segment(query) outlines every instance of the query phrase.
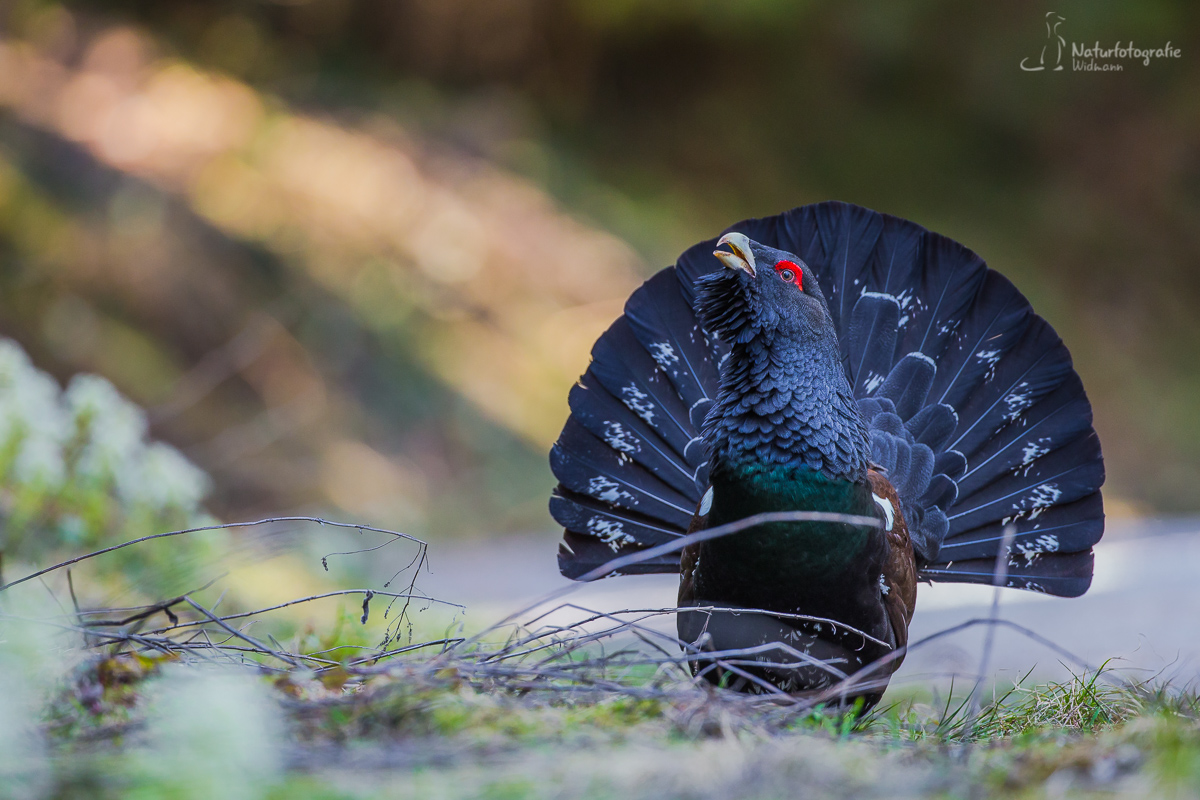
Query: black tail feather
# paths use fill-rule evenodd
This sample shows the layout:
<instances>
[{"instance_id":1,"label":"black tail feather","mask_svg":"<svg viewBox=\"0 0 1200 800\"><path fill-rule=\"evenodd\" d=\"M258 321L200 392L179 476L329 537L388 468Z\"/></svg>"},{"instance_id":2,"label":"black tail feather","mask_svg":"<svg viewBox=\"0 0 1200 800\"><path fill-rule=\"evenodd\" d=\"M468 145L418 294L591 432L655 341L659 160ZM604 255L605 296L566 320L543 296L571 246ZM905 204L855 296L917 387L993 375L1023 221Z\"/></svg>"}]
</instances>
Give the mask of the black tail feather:
<instances>
[{"instance_id":1,"label":"black tail feather","mask_svg":"<svg viewBox=\"0 0 1200 800\"><path fill-rule=\"evenodd\" d=\"M850 357L848 366L854 378L853 390L858 397L869 395L886 379L892 366L901 313L899 301L893 295L881 293L864 293L855 304L846 339Z\"/></svg>"},{"instance_id":2,"label":"black tail feather","mask_svg":"<svg viewBox=\"0 0 1200 800\"><path fill-rule=\"evenodd\" d=\"M622 317L617 320L597 342L592 353L592 362L584 379L586 386L592 377L627 408L626 417L635 416L641 419L693 469L704 460L703 447L690 447L697 438L696 428L692 425L688 412L666 377L635 337L626 319Z\"/></svg>"},{"instance_id":3,"label":"black tail feather","mask_svg":"<svg viewBox=\"0 0 1200 800\"><path fill-rule=\"evenodd\" d=\"M695 510L695 503L668 486L653 474L602 440L595 437L576 421L570 418L550 455L551 467L563 486L571 491L686 528Z\"/></svg>"},{"instance_id":4,"label":"black tail feather","mask_svg":"<svg viewBox=\"0 0 1200 800\"><path fill-rule=\"evenodd\" d=\"M1034 407L998 431L972 453L968 468L959 480L960 490L965 499L1006 474L1024 475L1036 460L1048 455L1053 449L1065 447L1094 434L1089 405L1078 376L1072 373L1063 383Z\"/></svg>"},{"instance_id":5,"label":"black tail feather","mask_svg":"<svg viewBox=\"0 0 1200 800\"><path fill-rule=\"evenodd\" d=\"M689 466L682 455L676 452L639 416L629 413L629 409L595 381L588 380L585 375L585 381L575 385L568 396L573 418L594 436L604 441L617 455L636 463L684 496L694 493L694 468Z\"/></svg>"},{"instance_id":6,"label":"black tail feather","mask_svg":"<svg viewBox=\"0 0 1200 800\"><path fill-rule=\"evenodd\" d=\"M963 422L950 446L964 453L970 463L973 455L981 448L1003 427L1029 412L1039 401L1065 382L1073 373L1070 355L1048 323L1036 317L1012 348L997 362L990 378L982 382L973 393L956 408ZM1090 424L1090 405L1088 419Z\"/></svg>"},{"instance_id":7,"label":"black tail feather","mask_svg":"<svg viewBox=\"0 0 1200 800\"><path fill-rule=\"evenodd\" d=\"M572 414L551 453L551 467L560 483L551 502L551 514L568 532L558 559L563 574L575 578L620 555L662 543L685 532L707 484L706 453L698 432L718 381L717 348L701 328L674 269L666 269L633 293L622 316L602 335L593 349L591 366L569 396ZM641 564L629 572L672 572L678 570L678 553Z\"/></svg>"},{"instance_id":8,"label":"black tail feather","mask_svg":"<svg viewBox=\"0 0 1200 800\"><path fill-rule=\"evenodd\" d=\"M891 400L895 408L895 412L902 421L909 421L923 408L937 370L934 361L923 353L911 352L897 362L878 391L878 396Z\"/></svg>"},{"instance_id":9,"label":"black tail feather","mask_svg":"<svg viewBox=\"0 0 1200 800\"><path fill-rule=\"evenodd\" d=\"M576 531L604 544L614 553L622 546L656 546L683 534L676 526L586 495L577 494L560 485L552 495L550 509L552 516L567 529ZM677 553L673 558L677 561L679 557Z\"/></svg>"},{"instance_id":10,"label":"black tail feather","mask_svg":"<svg viewBox=\"0 0 1200 800\"><path fill-rule=\"evenodd\" d=\"M653 277L626 303L625 316L642 347L650 354L682 400L694 429L699 429L715 394L713 388L719 383L719 372L707 333L697 324L695 312L686 300L672 271L664 270Z\"/></svg>"},{"instance_id":11,"label":"black tail feather","mask_svg":"<svg viewBox=\"0 0 1200 800\"><path fill-rule=\"evenodd\" d=\"M806 208L812 209L811 222L805 220L802 224L805 229L812 226L824 255L824 262L827 266L823 272L830 279L819 281L825 290L827 303L840 334L846 329L853 307L867 285L872 254L883 229L883 216L862 208L846 204L820 204ZM849 356L847 338L839 335L843 345L843 354Z\"/></svg>"},{"instance_id":12,"label":"black tail feather","mask_svg":"<svg viewBox=\"0 0 1200 800\"><path fill-rule=\"evenodd\" d=\"M1034 315L1031 307L1010 282L1000 274L989 269L979 290L975 311L961 321L956 337L938 358L939 370L933 389L935 399L961 409L966 400L995 374L996 365L1011 349L1028 327Z\"/></svg>"},{"instance_id":13,"label":"black tail feather","mask_svg":"<svg viewBox=\"0 0 1200 800\"><path fill-rule=\"evenodd\" d=\"M1019 555L1010 560L1005 586L1065 597L1076 597L1085 593L1091 584L1094 561L1093 552L1089 549L1080 552L1046 555L1031 563L1024 563ZM920 578L935 582L953 582L991 585L994 581L995 558L986 558L932 565L921 570Z\"/></svg>"},{"instance_id":14,"label":"black tail feather","mask_svg":"<svg viewBox=\"0 0 1200 800\"><path fill-rule=\"evenodd\" d=\"M1023 517L1007 521L1001 520L979 526L949 539L943 543L940 556L945 561L978 558L994 558L1003 539L1005 525L1012 524L1015 528L1013 552L1069 553L1087 550L1099 540L1103 532L1104 522L1101 497L1099 493L1094 493L1071 503L1051 507L1038 516L1033 518ZM940 566L931 564L929 569Z\"/></svg>"},{"instance_id":15,"label":"black tail feather","mask_svg":"<svg viewBox=\"0 0 1200 800\"><path fill-rule=\"evenodd\" d=\"M959 498L950 515L953 533L964 532L995 521L1003 522L1026 517L1035 519L1052 506L1069 503L1094 493L1096 484L1103 478L1103 466L1098 462L1099 440L1092 434L1035 460L1026 468L1001 476L967 498Z\"/></svg>"},{"instance_id":16,"label":"black tail feather","mask_svg":"<svg viewBox=\"0 0 1200 800\"><path fill-rule=\"evenodd\" d=\"M582 535L568 529L560 546L558 560L561 573L571 579L578 579L589 572L617 558L632 554L643 548L624 544L611 549L606 543L591 536ZM679 559L677 554L652 558L611 573L604 577L610 577L625 574L673 573L679 571Z\"/></svg>"}]
</instances>

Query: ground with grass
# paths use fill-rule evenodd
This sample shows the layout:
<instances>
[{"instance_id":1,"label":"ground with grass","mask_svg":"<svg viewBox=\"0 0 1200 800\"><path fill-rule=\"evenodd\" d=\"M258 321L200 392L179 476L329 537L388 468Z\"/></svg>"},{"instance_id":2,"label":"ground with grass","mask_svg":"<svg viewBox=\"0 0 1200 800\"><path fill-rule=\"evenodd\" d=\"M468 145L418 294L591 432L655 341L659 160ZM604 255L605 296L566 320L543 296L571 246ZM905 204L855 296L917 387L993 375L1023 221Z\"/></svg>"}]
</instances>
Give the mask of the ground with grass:
<instances>
[{"instance_id":1,"label":"ground with grass","mask_svg":"<svg viewBox=\"0 0 1200 800\"><path fill-rule=\"evenodd\" d=\"M274 673L182 666L177 658L126 653L89 659L53 691L49 709L28 717L19 737L10 714L0 728L8 746L0 757L0 797L461 798L1089 797L1200 797L1200 704L1192 693L1127 684L1111 672L1081 676L1069 682L988 689L975 707L968 688L943 697L890 697L868 714L842 714L819 707L806 709L692 684L673 666L649 676L576 674L571 681L545 676L533 680L527 654L504 671L482 670L488 659L435 656L352 674L346 671Z\"/></svg>"},{"instance_id":2,"label":"ground with grass","mask_svg":"<svg viewBox=\"0 0 1200 800\"><path fill-rule=\"evenodd\" d=\"M926 681L892 685L882 705L865 713L833 710L827 698L737 694L692 679L683 661L670 607L598 611L560 587L495 623L468 622L463 607L422 594L417 579L429 577L426 544L397 531L303 517L204 526L202 475L171 451L149 442L140 412L99 379L79 380L62 393L13 346L0 346L0 418L16 420L0 455L0 506L7 514L0 613L0 800L35 798L289 798L483 798L1070 797L1200 797L1200 703L1193 692L1129 681L1118 672L1083 668L1067 682L945 687ZM276 559L301 560L314 562L304 581L281 581ZM981 627L1022 628L992 615ZM733 669L746 654L725 654L721 668ZM1084 664L1051 641L1056 657ZM167 532L172 520L196 526Z\"/></svg>"},{"instance_id":3,"label":"ground with grass","mask_svg":"<svg viewBox=\"0 0 1200 800\"><path fill-rule=\"evenodd\" d=\"M1200 698L1186 689L1134 680L1114 669L1081 670L1070 680L1046 683L1027 676L1013 684L896 682L876 709L845 712L834 707L836 692L803 698L735 693L691 678L674 635L673 608L597 612L557 591L499 621L468 628L462 609L414 593L426 546L396 538L414 551L407 567L378 589L343 589L256 608L232 602L217 584L159 601L118 608L87 606L87 588L66 571L94 560L77 558L0 590L0 799L47 798L494 798L771 798L1200 797ZM298 623L287 615L333 602L337 613L324 624ZM1012 624L994 617L974 621L985 631ZM328 522L321 528L360 537L360 529ZM744 653L716 659L730 669ZM135 547L158 546L169 538L131 544Z\"/></svg>"}]
</instances>

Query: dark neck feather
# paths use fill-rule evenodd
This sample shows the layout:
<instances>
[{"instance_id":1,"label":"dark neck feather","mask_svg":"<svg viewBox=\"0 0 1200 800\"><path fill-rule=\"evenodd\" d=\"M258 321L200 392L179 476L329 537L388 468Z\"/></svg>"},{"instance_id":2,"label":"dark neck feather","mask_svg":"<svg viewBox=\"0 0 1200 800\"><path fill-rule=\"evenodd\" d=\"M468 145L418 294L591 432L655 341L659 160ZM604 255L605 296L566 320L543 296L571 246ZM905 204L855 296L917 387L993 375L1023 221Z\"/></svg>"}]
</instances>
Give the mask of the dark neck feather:
<instances>
[{"instance_id":1,"label":"dark neck feather","mask_svg":"<svg viewBox=\"0 0 1200 800\"><path fill-rule=\"evenodd\" d=\"M836 336L831 325L823 329L757 330L750 336L728 336L732 349L722 369L720 391L703 427L714 479L746 479L761 471L777 472L779 467L808 468L828 477L858 482L865 480L870 449L867 432L841 365Z\"/></svg>"}]
</instances>

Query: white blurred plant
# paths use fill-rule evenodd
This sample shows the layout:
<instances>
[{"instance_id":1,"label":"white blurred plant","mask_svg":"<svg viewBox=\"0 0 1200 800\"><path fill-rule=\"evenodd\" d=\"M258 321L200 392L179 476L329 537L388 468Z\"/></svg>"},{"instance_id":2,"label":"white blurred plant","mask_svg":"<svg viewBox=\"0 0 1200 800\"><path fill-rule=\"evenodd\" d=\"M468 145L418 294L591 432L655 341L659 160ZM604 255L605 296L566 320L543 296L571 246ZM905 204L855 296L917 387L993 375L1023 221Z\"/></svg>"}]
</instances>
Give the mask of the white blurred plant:
<instances>
[{"instance_id":1,"label":"white blurred plant","mask_svg":"<svg viewBox=\"0 0 1200 800\"><path fill-rule=\"evenodd\" d=\"M0 339L0 552L12 559L31 561L56 550L95 546L207 521L201 504L210 487L209 477L172 446L147 440L148 427L145 413L100 375L78 374L63 391L54 378L34 366L22 348L12 340Z\"/></svg>"},{"instance_id":2,"label":"white blurred plant","mask_svg":"<svg viewBox=\"0 0 1200 800\"><path fill-rule=\"evenodd\" d=\"M14 609L11 603L0 602L0 800L21 800L43 796L49 773L40 721L40 703L50 683L57 678L62 669L47 657L52 650L47 628L23 620L30 609Z\"/></svg>"},{"instance_id":3,"label":"white blurred plant","mask_svg":"<svg viewBox=\"0 0 1200 800\"><path fill-rule=\"evenodd\" d=\"M165 797L235 800L258 798L282 770L280 742L285 731L279 711L264 682L244 672L208 670L171 666L154 684L146 715L145 745L131 754L133 770L143 784L161 789Z\"/></svg>"},{"instance_id":4,"label":"white blurred plant","mask_svg":"<svg viewBox=\"0 0 1200 800\"><path fill-rule=\"evenodd\" d=\"M0 693L0 797L4 800L38 797L47 772L36 704L27 701L34 694L25 683L24 676L0 659L0 681L3 681L4 691Z\"/></svg>"},{"instance_id":5,"label":"white blurred plant","mask_svg":"<svg viewBox=\"0 0 1200 800\"><path fill-rule=\"evenodd\" d=\"M81 446L73 473L79 479L114 486L119 497L129 505L143 504L156 511L166 511L173 508L195 515L209 488L209 480L206 474L190 462L175 448L160 442L146 443L147 424L144 412L119 394L108 380L95 375L81 374L73 378L63 396L64 404L72 419L72 432Z\"/></svg>"}]
</instances>

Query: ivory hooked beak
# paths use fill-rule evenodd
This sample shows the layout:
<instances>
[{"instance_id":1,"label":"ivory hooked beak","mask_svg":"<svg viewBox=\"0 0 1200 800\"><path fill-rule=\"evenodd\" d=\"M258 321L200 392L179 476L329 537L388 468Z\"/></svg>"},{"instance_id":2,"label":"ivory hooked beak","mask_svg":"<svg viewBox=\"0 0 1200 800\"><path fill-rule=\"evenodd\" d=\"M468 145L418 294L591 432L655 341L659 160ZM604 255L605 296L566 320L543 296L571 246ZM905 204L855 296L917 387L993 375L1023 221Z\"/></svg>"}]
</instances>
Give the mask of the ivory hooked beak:
<instances>
[{"instance_id":1,"label":"ivory hooked beak","mask_svg":"<svg viewBox=\"0 0 1200 800\"><path fill-rule=\"evenodd\" d=\"M751 250L750 241L743 233L731 232L722 236L717 243L717 247L728 246L731 251L715 250L714 254L727 268L743 270L752 277L756 276L755 258Z\"/></svg>"}]
</instances>

